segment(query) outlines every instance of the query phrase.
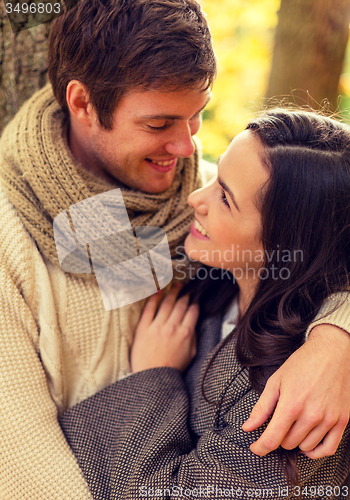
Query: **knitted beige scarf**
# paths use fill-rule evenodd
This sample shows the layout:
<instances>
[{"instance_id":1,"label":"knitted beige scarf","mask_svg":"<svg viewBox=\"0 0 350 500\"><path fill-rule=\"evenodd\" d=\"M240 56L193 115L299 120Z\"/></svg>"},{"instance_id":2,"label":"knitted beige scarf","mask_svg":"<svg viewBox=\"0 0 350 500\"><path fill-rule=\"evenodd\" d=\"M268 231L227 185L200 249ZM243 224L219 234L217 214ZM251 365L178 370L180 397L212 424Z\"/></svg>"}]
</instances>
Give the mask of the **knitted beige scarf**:
<instances>
[{"instance_id":1,"label":"knitted beige scarf","mask_svg":"<svg viewBox=\"0 0 350 500\"><path fill-rule=\"evenodd\" d=\"M130 221L132 226L155 226L163 228L166 233L172 257L174 257L176 246L181 245L193 219L193 212L187 203L188 194L200 186L198 171L198 153L187 159L179 159L173 185L166 191L159 194L147 194L135 191L117 183L113 184L98 178L83 169L73 157L68 146L67 137L67 124L64 116L52 93L52 87L48 84L28 101L24 105L4 131L0 143L0 182L10 200L15 207L24 225L35 241L41 253L55 265L59 265L53 230L53 221L58 214L80 201L120 187ZM94 279L93 274L82 274L85 279Z\"/></svg>"}]
</instances>

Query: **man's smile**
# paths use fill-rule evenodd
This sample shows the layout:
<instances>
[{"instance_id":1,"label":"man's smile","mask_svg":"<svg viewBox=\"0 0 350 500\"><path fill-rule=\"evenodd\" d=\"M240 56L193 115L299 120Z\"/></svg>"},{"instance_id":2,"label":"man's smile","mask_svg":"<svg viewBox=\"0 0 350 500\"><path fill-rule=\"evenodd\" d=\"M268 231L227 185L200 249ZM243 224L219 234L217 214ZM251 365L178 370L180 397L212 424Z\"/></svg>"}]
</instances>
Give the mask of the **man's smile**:
<instances>
[{"instance_id":1,"label":"man's smile","mask_svg":"<svg viewBox=\"0 0 350 500\"><path fill-rule=\"evenodd\" d=\"M177 158L171 159L173 160L168 160L164 161L151 159L146 158L146 160L150 165L151 167L160 172L164 173L168 172L172 170L176 167L177 162Z\"/></svg>"}]
</instances>

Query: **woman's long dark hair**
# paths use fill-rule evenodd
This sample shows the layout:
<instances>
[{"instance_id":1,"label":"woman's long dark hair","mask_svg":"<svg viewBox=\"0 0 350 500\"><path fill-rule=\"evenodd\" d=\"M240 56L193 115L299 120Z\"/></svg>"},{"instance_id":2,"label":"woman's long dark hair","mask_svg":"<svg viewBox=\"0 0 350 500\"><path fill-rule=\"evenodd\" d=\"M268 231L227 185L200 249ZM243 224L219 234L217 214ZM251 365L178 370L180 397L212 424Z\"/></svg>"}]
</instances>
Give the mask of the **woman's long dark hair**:
<instances>
[{"instance_id":1,"label":"woman's long dark hair","mask_svg":"<svg viewBox=\"0 0 350 500\"><path fill-rule=\"evenodd\" d=\"M306 330L329 295L349 289L350 263L350 128L332 119L310 112L275 109L268 111L248 124L247 128L263 145L264 155L261 159L270 173L269 181L262 192L259 208L262 219L262 230L261 239L264 250L264 259L256 292L246 312L227 341L234 336L236 340L236 350L239 361L249 368L251 386L260 393L264 389L267 380L303 342ZM292 482L296 482L296 467L287 466L287 476ZM221 295L226 300L233 283L223 286L229 291ZM293 456L288 452L282 451L286 458ZM295 466L295 454L292 462Z\"/></svg>"},{"instance_id":2,"label":"woman's long dark hair","mask_svg":"<svg viewBox=\"0 0 350 500\"><path fill-rule=\"evenodd\" d=\"M302 111L271 110L246 126L262 143L265 155L262 159L271 173L260 207L262 222L262 241L265 257L261 277L255 295L237 330L237 355L241 363L250 368L250 379L253 387L261 393L269 376L302 344L307 327L319 311L323 303L329 295L346 290L349 285L350 257L350 128L334 120L314 113Z\"/></svg>"}]
</instances>

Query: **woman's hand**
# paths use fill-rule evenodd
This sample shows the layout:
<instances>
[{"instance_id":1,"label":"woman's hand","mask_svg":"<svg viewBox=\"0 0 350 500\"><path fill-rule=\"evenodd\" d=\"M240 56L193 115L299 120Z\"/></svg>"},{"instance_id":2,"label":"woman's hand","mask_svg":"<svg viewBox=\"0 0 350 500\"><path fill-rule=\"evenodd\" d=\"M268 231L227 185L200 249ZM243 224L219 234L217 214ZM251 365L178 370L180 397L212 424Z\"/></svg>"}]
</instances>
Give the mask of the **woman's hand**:
<instances>
[{"instance_id":1,"label":"woman's hand","mask_svg":"<svg viewBox=\"0 0 350 500\"><path fill-rule=\"evenodd\" d=\"M182 371L186 369L196 354L196 344L195 327L199 313L199 307L196 303L189 306L189 295L177 299L181 287L174 286L161 303L162 293L157 293L150 297L144 309L137 327L131 353L131 365L132 373L156 367L169 367L176 368Z\"/></svg>"}]
</instances>

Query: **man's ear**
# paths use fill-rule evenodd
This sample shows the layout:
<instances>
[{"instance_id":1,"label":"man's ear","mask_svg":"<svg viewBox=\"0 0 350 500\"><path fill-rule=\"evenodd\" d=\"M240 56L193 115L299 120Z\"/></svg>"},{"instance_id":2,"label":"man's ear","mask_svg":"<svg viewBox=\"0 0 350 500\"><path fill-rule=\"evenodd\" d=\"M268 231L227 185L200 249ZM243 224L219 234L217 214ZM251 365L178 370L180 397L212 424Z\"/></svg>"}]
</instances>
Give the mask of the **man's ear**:
<instances>
[{"instance_id":1,"label":"man's ear","mask_svg":"<svg viewBox=\"0 0 350 500\"><path fill-rule=\"evenodd\" d=\"M96 121L97 116L95 111L93 107L89 101L89 93L85 85L77 80L71 80L67 86L66 95L66 99L70 112L80 123L84 125L89 126Z\"/></svg>"}]
</instances>

